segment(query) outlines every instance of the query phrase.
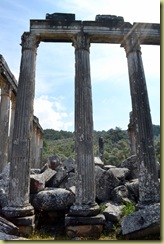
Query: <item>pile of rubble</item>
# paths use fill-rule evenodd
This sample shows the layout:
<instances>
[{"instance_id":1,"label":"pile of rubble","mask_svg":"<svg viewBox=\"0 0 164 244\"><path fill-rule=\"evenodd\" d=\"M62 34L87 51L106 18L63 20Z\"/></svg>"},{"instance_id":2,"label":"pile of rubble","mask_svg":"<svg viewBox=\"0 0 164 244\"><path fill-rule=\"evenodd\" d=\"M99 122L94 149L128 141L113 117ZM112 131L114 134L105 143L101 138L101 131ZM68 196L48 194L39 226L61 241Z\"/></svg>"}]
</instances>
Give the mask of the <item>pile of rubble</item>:
<instances>
[{"instance_id":1,"label":"pile of rubble","mask_svg":"<svg viewBox=\"0 0 164 244\"><path fill-rule=\"evenodd\" d=\"M64 225L64 217L66 213L68 213L70 207L75 201L76 178L75 167L75 161L73 158L69 158L63 162L61 162L60 158L56 155L49 158L48 162L40 169L31 169L30 182L30 201L35 210L36 220L36 228L40 228L44 225L53 225L56 221L58 224L62 218ZM105 221L104 229L108 234L113 230L113 226L119 222L122 216L122 208L124 202L133 202L137 203L139 199L139 193L138 170L136 156L134 155L122 162L119 167L111 165L104 165L100 158L94 157L95 165L96 198L96 202L103 207L102 213L105 215ZM0 176L0 209L7 204L7 192L9 180L9 175L10 163L8 163ZM3 231L7 228L2 227L0 230L6 235L10 234L14 235L18 234L17 228L14 228L14 232ZM160 164L157 162L159 177L160 175ZM124 229L126 229L126 223L124 223ZM4 238L9 238L7 237L1 237L5 240ZM1 218L0 222L2 222Z\"/></svg>"}]
</instances>

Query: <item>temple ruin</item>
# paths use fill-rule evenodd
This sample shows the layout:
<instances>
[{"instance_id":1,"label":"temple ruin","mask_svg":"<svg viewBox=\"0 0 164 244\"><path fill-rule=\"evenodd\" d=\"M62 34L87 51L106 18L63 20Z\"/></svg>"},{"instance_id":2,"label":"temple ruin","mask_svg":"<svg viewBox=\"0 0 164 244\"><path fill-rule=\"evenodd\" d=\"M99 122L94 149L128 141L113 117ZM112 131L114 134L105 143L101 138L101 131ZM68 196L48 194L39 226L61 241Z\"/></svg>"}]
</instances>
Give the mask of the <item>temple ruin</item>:
<instances>
[{"instance_id":1,"label":"temple ruin","mask_svg":"<svg viewBox=\"0 0 164 244\"><path fill-rule=\"evenodd\" d=\"M46 19L37 20L30 20L30 31L22 34L22 52L19 81L18 86L16 81L7 68L1 68L0 87L1 85L0 128L0 138L4 138L0 142L0 170L10 158L11 163L8 201L8 205L2 208L3 213L7 218L11 218L21 219L19 226L24 226L24 219L27 215L29 219L29 227L32 231L34 227L34 209L29 200L30 174L31 160L36 168L36 162L41 161L42 135L42 130L37 120L33 115L33 106L35 93L35 74L37 49L40 42L71 42L75 50L75 125L76 177L76 196L75 201L66 217L66 223L67 227L74 225L78 226L85 225L87 226L91 224L97 227L96 231L101 231L104 219L103 215L99 213L99 206L95 201L95 183L93 145L93 134L92 89L90 71L90 43L98 43L119 44L125 51L128 67L132 106L133 124L132 131L129 127L133 142L135 137L135 145L133 144L131 148L132 154L136 152L139 163L139 199L138 208L141 209L148 205L152 205L160 202L160 191L155 159L152 124L150 109L140 45L160 45L160 24L150 23L133 23L125 22L123 17L110 15L97 15L94 21L87 21L75 20L75 14L66 14L56 13L46 15ZM8 153L9 106L10 99L12 102L12 108L10 128L10 135L9 158ZM33 151L31 154L31 145L33 145ZM38 130L41 136L38 137ZM2 65L5 61L1 61ZM90 220L94 218L93 222Z\"/></svg>"}]
</instances>

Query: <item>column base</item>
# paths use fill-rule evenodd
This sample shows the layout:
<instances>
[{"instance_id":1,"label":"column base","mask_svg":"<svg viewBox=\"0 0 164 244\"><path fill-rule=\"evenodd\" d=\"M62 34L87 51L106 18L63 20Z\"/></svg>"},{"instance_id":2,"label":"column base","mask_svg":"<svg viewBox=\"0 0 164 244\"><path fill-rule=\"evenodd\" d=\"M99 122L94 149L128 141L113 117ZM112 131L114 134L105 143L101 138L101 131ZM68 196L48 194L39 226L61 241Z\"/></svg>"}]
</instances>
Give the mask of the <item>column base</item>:
<instances>
[{"instance_id":1,"label":"column base","mask_svg":"<svg viewBox=\"0 0 164 244\"><path fill-rule=\"evenodd\" d=\"M2 213L6 216L5 217L19 228L19 234L22 236L27 237L32 234L35 228L35 221L34 208L31 206L33 205L29 205L25 207L5 207L2 209Z\"/></svg>"},{"instance_id":2,"label":"column base","mask_svg":"<svg viewBox=\"0 0 164 244\"><path fill-rule=\"evenodd\" d=\"M104 215L100 214L99 215L90 217L84 217L68 216L68 214L65 218L66 233L69 238L81 237L85 237L89 239L96 239L100 238L100 236L103 230L103 226L105 223L105 219Z\"/></svg>"},{"instance_id":3,"label":"column base","mask_svg":"<svg viewBox=\"0 0 164 244\"><path fill-rule=\"evenodd\" d=\"M20 217L16 218L17 217L10 218L10 221L16 225L19 229L19 234L22 236L27 237L32 234L35 229L35 215L31 215L31 216Z\"/></svg>"},{"instance_id":4,"label":"column base","mask_svg":"<svg viewBox=\"0 0 164 244\"><path fill-rule=\"evenodd\" d=\"M77 205L75 204L71 206L68 214L70 216L97 216L95 215L99 214L100 210L99 205L96 203L92 205Z\"/></svg>"},{"instance_id":5,"label":"column base","mask_svg":"<svg viewBox=\"0 0 164 244\"><path fill-rule=\"evenodd\" d=\"M16 207L18 206L13 207L7 206L3 208L2 209L2 213L8 218L17 217L21 217L34 215L34 209L32 205L30 204L26 206L20 206Z\"/></svg>"}]
</instances>

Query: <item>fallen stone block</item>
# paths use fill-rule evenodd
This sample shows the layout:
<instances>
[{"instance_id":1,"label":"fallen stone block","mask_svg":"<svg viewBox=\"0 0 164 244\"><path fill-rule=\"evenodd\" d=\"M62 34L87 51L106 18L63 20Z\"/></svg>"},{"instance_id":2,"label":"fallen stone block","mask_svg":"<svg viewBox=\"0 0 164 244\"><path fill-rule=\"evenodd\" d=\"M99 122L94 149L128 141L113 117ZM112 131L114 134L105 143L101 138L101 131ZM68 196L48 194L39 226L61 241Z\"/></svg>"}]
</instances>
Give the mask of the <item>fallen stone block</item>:
<instances>
[{"instance_id":1,"label":"fallen stone block","mask_svg":"<svg viewBox=\"0 0 164 244\"><path fill-rule=\"evenodd\" d=\"M120 205L112 203L108 203L108 204L107 208L103 211L103 215L105 216L106 220L110 221L114 223L118 222L122 215L122 211L121 210L123 207L123 205Z\"/></svg>"},{"instance_id":2,"label":"fallen stone block","mask_svg":"<svg viewBox=\"0 0 164 244\"><path fill-rule=\"evenodd\" d=\"M60 188L45 188L45 190L40 192L36 194L35 195L31 201L31 203L35 209L45 211L53 211L62 210L66 210L72 205L75 200L75 195L71 192L67 190Z\"/></svg>"},{"instance_id":3,"label":"fallen stone block","mask_svg":"<svg viewBox=\"0 0 164 244\"><path fill-rule=\"evenodd\" d=\"M144 206L144 208L137 211L123 218L121 225L122 227L122 234L127 236L128 239L135 239L133 238L139 239L145 236L150 235L154 233L160 233L160 203L154 203L156 204Z\"/></svg>"},{"instance_id":4,"label":"fallen stone block","mask_svg":"<svg viewBox=\"0 0 164 244\"><path fill-rule=\"evenodd\" d=\"M18 235L19 232L19 228L9 221L1 217L0 218L0 232L12 235Z\"/></svg>"},{"instance_id":5,"label":"fallen stone block","mask_svg":"<svg viewBox=\"0 0 164 244\"><path fill-rule=\"evenodd\" d=\"M5 234L7 233L0 232L0 240L28 240L28 239L21 237L13 235Z\"/></svg>"},{"instance_id":6,"label":"fallen stone block","mask_svg":"<svg viewBox=\"0 0 164 244\"><path fill-rule=\"evenodd\" d=\"M49 168L47 168L43 173L39 174L34 174L30 175L30 193L32 194L37 193L45 189L45 186L48 181L56 174L56 171Z\"/></svg>"}]
</instances>

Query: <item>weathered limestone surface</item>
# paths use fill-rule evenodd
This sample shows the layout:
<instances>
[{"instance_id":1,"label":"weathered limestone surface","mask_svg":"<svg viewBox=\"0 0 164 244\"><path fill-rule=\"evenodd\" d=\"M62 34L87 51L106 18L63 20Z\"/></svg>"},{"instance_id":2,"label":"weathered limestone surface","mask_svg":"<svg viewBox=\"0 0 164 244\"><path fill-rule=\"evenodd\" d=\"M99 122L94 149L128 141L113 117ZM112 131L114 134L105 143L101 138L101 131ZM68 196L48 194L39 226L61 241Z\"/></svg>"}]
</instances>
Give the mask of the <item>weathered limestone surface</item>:
<instances>
[{"instance_id":1,"label":"weathered limestone surface","mask_svg":"<svg viewBox=\"0 0 164 244\"><path fill-rule=\"evenodd\" d=\"M30 146L32 134L33 110L34 91L35 89L34 83L35 77L35 67L36 55L37 41L35 37L28 33L24 33L22 40L22 55L20 71L19 84L17 94L17 98L15 116L14 128L13 135L12 156L12 160L10 174L9 190L8 201L8 206L4 207L2 210L4 214L9 217L22 216L24 211L25 215L29 215L33 214L33 208L29 202L30 172Z\"/></svg>"},{"instance_id":2,"label":"weathered limestone surface","mask_svg":"<svg viewBox=\"0 0 164 244\"><path fill-rule=\"evenodd\" d=\"M156 233L160 233L160 203L155 203L155 204L147 206L145 208L138 210L138 211L123 218L121 225L122 227L122 234L125 235L134 233L134 237L137 231L143 230L149 227L149 235L154 233L150 231L152 230L156 230ZM147 232L148 230L148 229L146 230ZM156 225L156 229L155 227Z\"/></svg>"},{"instance_id":3,"label":"weathered limestone surface","mask_svg":"<svg viewBox=\"0 0 164 244\"><path fill-rule=\"evenodd\" d=\"M98 214L99 208L95 201L95 182L94 167L93 144L93 132L92 99L91 83L90 74L89 44L89 40L84 32L80 32L75 38L73 43L75 47L75 135L76 167L76 198L75 205L70 208L70 214L75 215L90 216Z\"/></svg>"},{"instance_id":4,"label":"weathered limestone surface","mask_svg":"<svg viewBox=\"0 0 164 244\"><path fill-rule=\"evenodd\" d=\"M43 130L40 125L39 123L39 119L35 116L33 116L33 131L32 135L31 150L31 167L36 168L41 168L42 166L42 156L43 140Z\"/></svg>"},{"instance_id":5,"label":"weathered limestone surface","mask_svg":"<svg viewBox=\"0 0 164 244\"><path fill-rule=\"evenodd\" d=\"M65 220L66 232L68 236L72 238L77 237L81 237L96 238L96 239L100 237L101 231L102 233L104 222L105 224L105 219L104 215L100 214L96 215L98 216L81 217L83 216L66 216Z\"/></svg>"},{"instance_id":6,"label":"weathered limestone surface","mask_svg":"<svg viewBox=\"0 0 164 244\"><path fill-rule=\"evenodd\" d=\"M160 45L160 25L150 23L134 23L133 25L124 21L122 17L114 17L110 15L97 16L96 21L75 21L75 18L69 20L61 15L60 21L56 21L55 14L44 20L32 20L30 23L30 32L24 33L22 41L22 55L14 125L13 136L11 130L11 136L13 140L11 155L9 154L11 161L11 165L9 187L9 191L7 205L2 208L3 214L16 220L18 223L22 232L30 233L34 228L34 210L29 201L31 150L35 146L36 158L34 161L35 166L40 156L41 139L38 136L35 129L34 142L32 146L33 118L33 105L35 85L35 68L36 52L38 41L59 41L73 42L75 49L75 68L76 72L75 77L75 120L76 180L76 197L75 204L71 206L69 214L72 221L82 218L75 226L72 226L70 221L67 227L67 232L74 236L99 236L103 227L103 223L99 223L99 218L96 216L99 212L99 208L95 201L96 194L95 187L95 172L93 152L93 137L92 98L90 72L89 51L89 47L90 43L122 43L126 51L128 63L129 75L132 101L134 132L132 127L131 133L135 132L137 161L139 165L139 210L130 218L129 216L130 226L135 224L135 216L142 215L138 221L142 230L154 226L158 229L160 210L158 204L154 204L160 200L159 193L159 184L154 152L152 124L147 91L139 44L149 44ZM115 169L105 171L101 170L97 171L101 184L99 188L100 197L99 201L110 198L123 200L128 197L130 187L122 185L127 177L126 171L118 174L116 167ZM2 95L1 94L0 126L0 172L7 159L8 138L6 137L8 129L8 118L5 113L9 111L8 107L10 100L10 87L8 83L5 83L5 88L9 88L5 94L1 83ZM58 189L58 194L55 192L39 193L33 198L33 202L39 210L40 207L46 211L53 211L55 207L62 206L64 210L72 204L74 200L74 194L70 192L71 196L62 192L62 199L60 195L62 189ZM152 210L149 204L153 204L154 211L157 216L153 219L147 219ZM124 233L134 233L138 227L133 228L125 232L126 224L124 227ZM95 215L95 222L91 224L90 222ZM2 69L3 77L6 75ZM83 220L82 226L79 222ZM135 152L135 147L131 152ZM105 175L105 180L101 177ZM3 137L4 143L1 142Z\"/></svg>"},{"instance_id":7,"label":"weathered limestone surface","mask_svg":"<svg viewBox=\"0 0 164 244\"><path fill-rule=\"evenodd\" d=\"M126 52L127 57L130 86L133 114L133 120L135 127L136 140L137 152L137 158L139 162L139 197L140 205L148 204L152 203L159 202L160 198L160 191L157 171L155 158L155 154L153 140L153 132L151 116L148 96L144 71L141 55L140 47L138 37L132 32L124 38L123 44Z\"/></svg>"},{"instance_id":8,"label":"weathered limestone surface","mask_svg":"<svg viewBox=\"0 0 164 244\"><path fill-rule=\"evenodd\" d=\"M40 41L65 42L72 42L73 37L77 34L83 29L85 33L87 33L92 43L115 43L120 44L125 36L133 29L138 36L141 44L160 45L160 24L152 23L134 23L133 25L128 22L124 22L117 26L117 28L111 24L103 22L91 21L83 21L79 20L70 22L71 21L62 21L42 20L35 20L30 20L30 30L32 34L40 35Z\"/></svg>"},{"instance_id":9,"label":"weathered limestone surface","mask_svg":"<svg viewBox=\"0 0 164 244\"><path fill-rule=\"evenodd\" d=\"M73 203L75 199L75 197L73 193L67 190L59 188L46 188L45 190L40 192L36 194L32 197L31 202L34 207L39 210L46 211L53 211L64 210L64 211L70 207Z\"/></svg>"},{"instance_id":10,"label":"weathered limestone surface","mask_svg":"<svg viewBox=\"0 0 164 244\"><path fill-rule=\"evenodd\" d=\"M130 152L131 156L136 154L136 145L135 134L134 125L132 112L130 112L130 121L128 125L128 130L130 145Z\"/></svg>"},{"instance_id":11,"label":"weathered limestone surface","mask_svg":"<svg viewBox=\"0 0 164 244\"><path fill-rule=\"evenodd\" d=\"M28 239L14 235L10 235L2 232L0 232L0 240L10 240L14 241L19 240L24 240L22 241L27 240L28 240Z\"/></svg>"},{"instance_id":12,"label":"weathered limestone surface","mask_svg":"<svg viewBox=\"0 0 164 244\"><path fill-rule=\"evenodd\" d=\"M14 224L7 220L1 217L0 218L0 232L2 232L8 234L14 235L18 235L19 231L18 227L14 225Z\"/></svg>"},{"instance_id":13,"label":"weathered limestone surface","mask_svg":"<svg viewBox=\"0 0 164 244\"><path fill-rule=\"evenodd\" d=\"M47 169L42 173L40 174L34 174L30 175L30 193L36 193L44 189L46 184L56 173L56 171L49 168Z\"/></svg>"},{"instance_id":14,"label":"weathered limestone surface","mask_svg":"<svg viewBox=\"0 0 164 244\"><path fill-rule=\"evenodd\" d=\"M95 166L96 185L96 198L100 201L105 201L110 199L111 197L111 191L120 184L120 183L119 179L116 178L110 170L105 170L99 167L100 166Z\"/></svg>"},{"instance_id":15,"label":"weathered limestone surface","mask_svg":"<svg viewBox=\"0 0 164 244\"><path fill-rule=\"evenodd\" d=\"M103 215L104 215L106 220L109 221L113 222L114 223L118 222L120 218L122 215L122 211L121 211L123 206L121 204L117 203L117 204L112 202L108 202L110 203L104 204L107 206L105 210L103 211Z\"/></svg>"},{"instance_id":16,"label":"weathered limestone surface","mask_svg":"<svg viewBox=\"0 0 164 244\"><path fill-rule=\"evenodd\" d=\"M0 81L3 84L0 84L1 86L1 93L0 112L0 171L1 173L5 165L8 161L8 136L9 120L10 104L10 100L11 92L10 85L7 83Z\"/></svg>"},{"instance_id":17,"label":"weathered limestone surface","mask_svg":"<svg viewBox=\"0 0 164 244\"><path fill-rule=\"evenodd\" d=\"M13 134L14 126L15 113L16 101L16 96L12 91L11 96L11 113L10 128L9 143L9 150L8 161L11 162L12 145Z\"/></svg>"},{"instance_id":18,"label":"weathered limestone surface","mask_svg":"<svg viewBox=\"0 0 164 244\"><path fill-rule=\"evenodd\" d=\"M85 237L90 238L92 240L97 239L99 238L101 233L102 233L103 227L103 225L102 224L92 225L94 224L89 225L85 224L86 225L80 225L76 226L78 225L68 226L66 228L66 232L68 236L69 237L71 238L75 238L80 237L78 238Z\"/></svg>"}]
</instances>

